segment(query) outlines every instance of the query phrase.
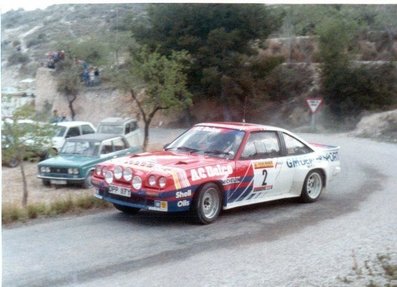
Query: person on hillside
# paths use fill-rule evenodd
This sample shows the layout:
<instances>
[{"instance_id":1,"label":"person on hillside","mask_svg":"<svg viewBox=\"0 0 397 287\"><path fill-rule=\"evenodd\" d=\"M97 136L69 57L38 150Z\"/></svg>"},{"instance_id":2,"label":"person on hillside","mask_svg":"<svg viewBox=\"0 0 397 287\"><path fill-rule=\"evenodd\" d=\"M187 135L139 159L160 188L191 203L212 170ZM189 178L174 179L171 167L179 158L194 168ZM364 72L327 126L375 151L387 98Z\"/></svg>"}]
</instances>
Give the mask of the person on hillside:
<instances>
[{"instance_id":1,"label":"person on hillside","mask_svg":"<svg viewBox=\"0 0 397 287\"><path fill-rule=\"evenodd\" d=\"M55 108L53 111L53 114L51 118L50 119L50 123L57 123L61 121L61 117L59 115L57 110Z\"/></svg>"}]
</instances>

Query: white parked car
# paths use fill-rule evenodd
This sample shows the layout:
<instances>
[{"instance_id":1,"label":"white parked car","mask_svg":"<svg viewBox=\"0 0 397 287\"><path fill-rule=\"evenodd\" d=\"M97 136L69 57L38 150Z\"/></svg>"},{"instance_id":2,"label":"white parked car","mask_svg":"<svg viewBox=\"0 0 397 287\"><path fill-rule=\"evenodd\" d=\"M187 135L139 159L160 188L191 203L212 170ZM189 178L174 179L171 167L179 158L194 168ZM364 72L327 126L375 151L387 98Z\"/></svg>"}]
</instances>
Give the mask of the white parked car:
<instances>
[{"instance_id":1,"label":"white parked car","mask_svg":"<svg viewBox=\"0 0 397 287\"><path fill-rule=\"evenodd\" d=\"M52 139L52 146L53 150L57 153L61 148L65 142L66 138L88 134L95 133L96 129L92 123L83 121L68 121L64 122L59 122L54 124L56 127L56 131L55 135Z\"/></svg>"},{"instance_id":2,"label":"white parked car","mask_svg":"<svg viewBox=\"0 0 397 287\"><path fill-rule=\"evenodd\" d=\"M128 118L113 117L109 117L101 121L98 126L97 131L99 133L114 134L123 135L127 140L131 146L142 146L143 138L139 128L138 123L136 119Z\"/></svg>"}]
</instances>

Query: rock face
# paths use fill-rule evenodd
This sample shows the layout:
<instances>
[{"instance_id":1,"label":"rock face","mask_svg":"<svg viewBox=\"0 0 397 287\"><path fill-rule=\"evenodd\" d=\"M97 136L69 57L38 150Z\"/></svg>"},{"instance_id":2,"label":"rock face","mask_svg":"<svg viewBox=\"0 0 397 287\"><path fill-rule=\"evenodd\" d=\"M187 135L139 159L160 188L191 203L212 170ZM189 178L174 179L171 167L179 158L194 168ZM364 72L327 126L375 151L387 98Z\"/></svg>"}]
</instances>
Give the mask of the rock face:
<instances>
[{"instance_id":1,"label":"rock face","mask_svg":"<svg viewBox=\"0 0 397 287\"><path fill-rule=\"evenodd\" d=\"M355 136L374 138L380 138L392 141L397 143L397 110L394 110L385 112L373 114L368 116L364 116L361 120L357 125L356 129L351 133Z\"/></svg>"},{"instance_id":2,"label":"rock face","mask_svg":"<svg viewBox=\"0 0 397 287\"><path fill-rule=\"evenodd\" d=\"M75 120L80 120L89 121L96 125L103 119L107 117L128 117L137 118L138 111L131 98L128 94L120 94L117 89L98 87L83 88L77 96L77 98L73 104L74 109L76 113ZM67 99L65 95L61 94L57 91L57 82L54 74L54 70L46 68L39 68L36 74L36 97L35 102L36 110L41 112L47 109L57 109L60 114L65 114L70 120L70 112Z\"/></svg>"}]
</instances>

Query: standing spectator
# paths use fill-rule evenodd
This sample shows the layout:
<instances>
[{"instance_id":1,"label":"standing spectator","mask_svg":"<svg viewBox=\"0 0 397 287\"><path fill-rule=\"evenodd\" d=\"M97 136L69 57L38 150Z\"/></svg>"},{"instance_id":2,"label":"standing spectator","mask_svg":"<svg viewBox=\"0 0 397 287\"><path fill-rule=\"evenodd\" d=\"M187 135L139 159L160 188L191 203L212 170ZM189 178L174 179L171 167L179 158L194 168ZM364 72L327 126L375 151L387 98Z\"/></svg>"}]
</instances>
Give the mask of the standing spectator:
<instances>
[{"instance_id":1,"label":"standing spectator","mask_svg":"<svg viewBox=\"0 0 397 287\"><path fill-rule=\"evenodd\" d=\"M90 67L89 76L89 82L90 86L93 86L95 82L95 72L93 67Z\"/></svg>"},{"instance_id":2,"label":"standing spectator","mask_svg":"<svg viewBox=\"0 0 397 287\"><path fill-rule=\"evenodd\" d=\"M100 83L100 73L98 67L95 67L94 73L95 77L95 83L98 84Z\"/></svg>"},{"instance_id":3,"label":"standing spectator","mask_svg":"<svg viewBox=\"0 0 397 287\"><path fill-rule=\"evenodd\" d=\"M84 69L83 74L83 80L85 85L88 86L89 84L89 74L88 69Z\"/></svg>"},{"instance_id":4,"label":"standing spectator","mask_svg":"<svg viewBox=\"0 0 397 287\"><path fill-rule=\"evenodd\" d=\"M53 111L53 114L51 118L50 119L50 123L57 123L61 121L61 117L59 115L57 110L55 108Z\"/></svg>"}]
</instances>

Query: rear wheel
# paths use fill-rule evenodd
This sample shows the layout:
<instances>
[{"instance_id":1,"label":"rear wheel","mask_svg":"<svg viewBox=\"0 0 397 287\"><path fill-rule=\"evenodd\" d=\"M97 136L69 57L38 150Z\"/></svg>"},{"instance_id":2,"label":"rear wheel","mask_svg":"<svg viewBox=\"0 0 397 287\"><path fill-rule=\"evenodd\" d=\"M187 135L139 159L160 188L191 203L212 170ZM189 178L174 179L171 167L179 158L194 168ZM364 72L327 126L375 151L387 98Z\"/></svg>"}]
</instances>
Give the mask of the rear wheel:
<instances>
[{"instance_id":1,"label":"rear wheel","mask_svg":"<svg viewBox=\"0 0 397 287\"><path fill-rule=\"evenodd\" d=\"M117 204L113 204L115 208L124 213L129 214L137 214L140 210L139 208L129 207L122 205Z\"/></svg>"},{"instance_id":2,"label":"rear wheel","mask_svg":"<svg viewBox=\"0 0 397 287\"><path fill-rule=\"evenodd\" d=\"M220 190L216 184L212 183L207 183L200 188L194 200L192 210L193 216L197 222L203 224L207 224L211 223L215 221L219 215L221 210L221 203L222 203Z\"/></svg>"},{"instance_id":3,"label":"rear wheel","mask_svg":"<svg viewBox=\"0 0 397 287\"><path fill-rule=\"evenodd\" d=\"M323 177L321 172L317 170L314 170L309 172L305 179L300 198L302 202L306 202L307 203L316 201L320 196L323 188Z\"/></svg>"}]
</instances>

